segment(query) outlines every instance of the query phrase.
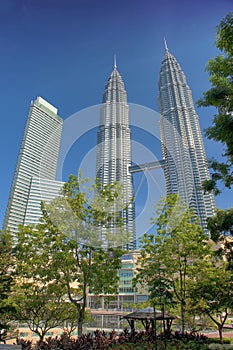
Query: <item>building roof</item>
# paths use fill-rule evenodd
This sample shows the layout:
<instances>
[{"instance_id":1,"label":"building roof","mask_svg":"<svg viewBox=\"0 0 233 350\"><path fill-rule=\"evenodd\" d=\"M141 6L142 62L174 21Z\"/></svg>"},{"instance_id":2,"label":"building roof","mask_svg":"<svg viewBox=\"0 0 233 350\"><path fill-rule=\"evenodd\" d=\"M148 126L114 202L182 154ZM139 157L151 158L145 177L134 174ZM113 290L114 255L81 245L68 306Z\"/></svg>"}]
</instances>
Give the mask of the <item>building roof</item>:
<instances>
[{"instance_id":1,"label":"building roof","mask_svg":"<svg viewBox=\"0 0 233 350\"><path fill-rule=\"evenodd\" d=\"M129 320L129 319L134 320L154 320L154 309L148 307L148 308L137 310L133 312L123 316L123 318ZM167 313L164 313L163 315L162 311L158 310L155 311L156 319L157 320L163 320L161 319L170 320L168 319L172 320L176 318L176 317Z\"/></svg>"}]
</instances>

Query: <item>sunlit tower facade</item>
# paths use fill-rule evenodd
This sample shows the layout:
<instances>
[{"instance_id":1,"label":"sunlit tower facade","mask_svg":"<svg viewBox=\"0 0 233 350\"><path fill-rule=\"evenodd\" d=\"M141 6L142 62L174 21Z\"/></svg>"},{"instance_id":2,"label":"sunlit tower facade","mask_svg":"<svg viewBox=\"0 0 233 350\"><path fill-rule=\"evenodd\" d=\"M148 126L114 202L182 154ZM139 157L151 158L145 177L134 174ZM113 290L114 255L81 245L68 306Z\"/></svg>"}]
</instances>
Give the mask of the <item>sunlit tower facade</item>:
<instances>
[{"instance_id":1,"label":"sunlit tower facade","mask_svg":"<svg viewBox=\"0 0 233 350\"><path fill-rule=\"evenodd\" d=\"M96 175L101 186L114 183L116 181L122 186L123 205L119 211L120 215L123 220L123 229L130 237L128 249L135 249L136 245L135 211L134 196L133 175L128 171L132 163L131 144L131 134L129 120L129 107L127 101L127 96L122 78L117 69L116 62L114 62L114 68L107 82L103 95L100 116L100 122L97 135ZM119 230L117 227L112 227L112 233L118 234ZM104 234L102 238L104 241Z\"/></svg>"},{"instance_id":2,"label":"sunlit tower facade","mask_svg":"<svg viewBox=\"0 0 233 350\"><path fill-rule=\"evenodd\" d=\"M5 215L3 229L9 229L13 235L17 232L19 224L37 223L41 214L40 207L40 200L50 199L58 194L58 187L63 184L57 184L51 185L51 182L55 181L56 171L61 138L63 120L57 114L58 110L53 106L42 98L37 96L37 99L31 103L17 162L9 197ZM40 188L40 180L43 187L43 193L40 198L38 191L35 197L35 179L37 179L37 188ZM31 218L25 221L26 217ZM38 208L35 210L35 205Z\"/></svg>"},{"instance_id":3,"label":"sunlit tower facade","mask_svg":"<svg viewBox=\"0 0 233 350\"><path fill-rule=\"evenodd\" d=\"M203 192L202 185L203 181L210 178L198 117L195 110L191 91L187 83L186 78L179 64L176 59L169 51L165 41L165 55L161 65L159 81L159 96L158 100L160 115L160 128L163 158L165 161L165 165L164 169L167 195L177 193L200 218L200 222L205 232L207 232L206 223L207 218L214 214L214 199L212 194Z\"/></svg>"}]
</instances>

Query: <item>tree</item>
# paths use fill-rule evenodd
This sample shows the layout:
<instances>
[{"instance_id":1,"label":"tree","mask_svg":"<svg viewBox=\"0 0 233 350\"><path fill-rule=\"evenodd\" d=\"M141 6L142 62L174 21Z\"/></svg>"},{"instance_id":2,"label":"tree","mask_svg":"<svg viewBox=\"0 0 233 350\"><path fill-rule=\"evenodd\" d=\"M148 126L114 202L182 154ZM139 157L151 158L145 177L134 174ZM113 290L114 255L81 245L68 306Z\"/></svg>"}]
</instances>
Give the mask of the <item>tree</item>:
<instances>
[{"instance_id":1,"label":"tree","mask_svg":"<svg viewBox=\"0 0 233 350\"><path fill-rule=\"evenodd\" d=\"M149 304L153 306L155 310L158 305L161 308L163 315L165 311L165 308L169 308L175 301L173 297L172 286L170 280L166 275L163 270L165 267L161 264L159 255L158 254L156 238L155 234L144 234L140 242L141 250L141 258L139 259L135 278L133 279L133 283L136 288L139 287L139 283L144 289L147 285L149 293ZM166 326L163 324L164 330Z\"/></svg>"},{"instance_id":2,"label":"tree","mask_svg":"<svg viewBox=\"0 0 233 350\"><path fill-rule=\"evenodd\" d=\"M223 327L227 319L230 310L233 306L233 288L232 273L228 270L226 270L226 263L219 261L216 267L212 260L208 260L199 265L195 280L189 282L190 295L190 299L192 303L192 308L197 312L208 316L218 328L220 340L222 341L222 335Z\"/></svg>"},{"instance_id":3,"label":"tree","mask_svg":"<svg viewBox=\"0 0 233 350\"><path fill-rule=\"evenodd\" d=\"M98 248L121 247L128 244L128 237L123 228L123 220L121 217L121 210L124 205L122 199L122 187L116 182L106 185L102 188L98 182L91 184L89 179L82 179L81 175L77 176L71 174L67 183L64 184L61 195L49 204L44 203L43 208L44 217L48 222L56 227L61 232L65 235L81 245L90 246Z\"/></svg>"},{"instance_id":4,"label":"tree","mask_svg":"<svg viewBox=\"0 0 233 350\"><path fill-rule=\"evenodd\" d=\"M209 60L206 70L209 72L210 77L209 79L212 85L211 89L204 93L203 98L198 101L198 106L213 106L217 108L218 113L214 117L212 126L206 129L206 135L207 137L223 144L225 150L223 156L227 159L223 162L219 162L215 160L210 161L210 167L213 171L211 175L211 180L204 181L204 186L206 190L214 190L215 194L221 193L217 186L218 181L222 181L227 188L231 188L233 181L233 97L233 68L232 64L233 56L233 48L232 44L233 34L233 13L229 13L220 23L217 28L216 47L221 50L223 54Z\"/></svg>"},{"instance_id":5,"label":"tree","mask_svg":"<svg viewBox=\"0 0 233 350\"><path fill-rule=\"evenodd\" d=\"M69 308L66 295L64 291L64 287L56 277L50 249L56 243L58 248L59 240L54 237L55 231L51 233L47 231L45 225L39 224L34 227L27 226L25 227L21 226L17 235L17 244L15 248L15 260L16 264L15 275L15 283L12 289L11 299L16 311L13 319L27 324L29 329L37 334L42 341L45 335L50 329L61 326L66 321L72 320L73 314Z\"/></svg>"},{"instance_id":6,"label":"tree","mask_svg":"<svg viewBox=\"0 0 233 350\"><path fill-rule=\"evenodd\" d=\"M118 281L117 271L121 265L121 257L123 253L122 247L127 241L127 237L122 230L122 220L116 209L122 206L120 193L120 189L117 183L109 184L101 188L100 184L89 185L89 180L82 180L80 176L70 175L69 180L64 186L62 192L62 196L56 200L44 210L44 216L46 223L49 227L53 226L54 218L59 223L58 228L64 233L74 239L66 241L64 249L65 254L64 258L69 259L65 265L60 268L67 291L70 302L76 306L78 315L78 334L81 336L87 302L87 295L89 291L95 294L112 294L117 291ZM111 234L111 226L118 227L119 231L119 235ZM100 234L103 228L105 233L105 242L103 248ZM89 198L89 193L93 193L92 199ZM76 289L72 286L76 281ZM81 191L82 186L86 191ZM69 252L65 251L68 247Z\"/></svg>"},{"instance_id":7,"label":"tree","mask_svg":"<svg viewBox=\"0 0 233 350\"><path fill-rule=\"evenodd\" d=\"M85 312L87 305L87 296L89 291L96 294L105 293L116 293L118 280L117 271L120 267L121 263L122 248L112 246L105 249L100 246L98 242L98 228L100 224L106 227L113 222L113 218L115 214L108 209L101 211L99 206L96 206L87 201L85 192L81 191L81 184L88 184L78 177L71 175L68 182L64 185L61 196L49 205L42 205L43 217L40 224L33 227L21 227L18 236L17 254L18 268L17 270L20 278L32 279L35 284L46 286L52 284L55 290L57 285L61 286L63 292L68 298L70 303L75 307L78 327L78 334L81 335L83 323L85 319ZM114 206L114 202L118 195L114 184L105 186L100 195L102 201L105 197L105 207ZM95 196L93 200L97 200Z\"/></svg>"},{"instance_id":8,"label":"tree","mask_svg":"<svg viewBox=\"0 0 233 350\"><path fill-rule=\"evenodd\" d=\"M26 323L31 331L37 334L41 340L43 340L47 332L51 329L58 327L63 327L65 321L73 321L74 311L74 307L66 302L63 288L55 281L55 282L45 285L43 283L39 284L26 280L20 280L15 286L14 291L12 294L12 299L14 303L16 311L15 315L15 319L20 322Z\"/></svg>"},{"instance_id":9,"label":"tree","mask_svg":"<svg viewBox=\"0 0 233 350\"><path fill-rule=\"evenodd\" d=\"M157 282L157 287L163 289L164 293L170 297L171 291L175 301L179 304L181 317L182 331L184 333L186 304L188 297L187 280L194 277L194 267L210 252L209 247L206 243L206 236L193 214L183 203L177 195L170 195L166 198L162 198L157 207L156 213L157 217L151 221L157 226L157 234L146 234L141 240L141 247L142 257L140 263L141 265L138 270L137 280L146 282L152 291ZM158 279L162 279L162 284L158 284Z\"/></svg>"},{"instance_id":10,"label":"tree","mask_svg":"<svg viewBox=\"0 0 233 350\"><path fill-rule=\"evenodd\" d=\"M212 217L208 218L208 228L210 231L212 240L219 245L219 249L216 252L218 255L224 257L227 261L227 268L233 270L233 213L233 208L228 209L224 210L217 209L216 214Z\"/></svg>"},{"instance_id":11,"label":"tree","mask_svg":"<svg viewBox=\"0 0 233 350\"><path fill-rule=\"evenodd\" d=\"M222 210L218 209L216 212L216 215L213 216L208 219L208 229L209 229L211 233L211 237L215 242L219 241L220 238L221 240L221 236L233 236L233 208L231 208L226 210Z\"/></svg>"},{"instance_id":12,"label":"tree","mask_svg":"<svg viewBox=\"0 0 233 350\"><path fill-rule=\"evenodd\" d=\"M8 323L11 317L10 317L14 311L14 308L9 299L14 281L12 276L14 268L14 260L12 252L12 238L8 231L0 234L0 331L5 329L5 331L9 328ZM3 331L2 335L0 336L0 340L2 340L2 336L7 334Z\"/></svg>"}]
</instances>

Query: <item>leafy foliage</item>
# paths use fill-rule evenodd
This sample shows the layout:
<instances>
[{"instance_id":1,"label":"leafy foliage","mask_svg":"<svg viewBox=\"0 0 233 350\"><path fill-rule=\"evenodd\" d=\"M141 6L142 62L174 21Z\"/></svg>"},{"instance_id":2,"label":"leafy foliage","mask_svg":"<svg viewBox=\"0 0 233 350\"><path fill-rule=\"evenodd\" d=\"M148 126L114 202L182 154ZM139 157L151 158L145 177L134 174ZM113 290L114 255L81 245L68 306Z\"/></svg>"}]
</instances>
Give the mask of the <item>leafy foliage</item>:
<instances>
[{"instance_id":1,"label":"leafy foliage","mask_svg":"<svg viewBox=\"0 0 233 350\"><path fill-rule=\"evenodd\" d=\"M206 130L206 136L209 138L222 143L225 149L224 154L226 158L226 162L219 162L215 160L210 161L210 167L213 171L211 175L211 180L204 181L204 187L207 191L214 190L215 194L219 194L220 191L217 185L220 180L227 188L231 188L233 181L233 130L233 51L232 47L233 29L233 13L229 13L220 23L217 28L216 45L223 53L215 58L209 60L207 67L210 77L209 79L213 87L206 92L205 91L203 98L198 101L199 106L213 106L217 108L218 112L214 117L212 126Z\"/></svg>"},{"instance_id":2,"label":"leafy foliage","mask_svg":"<svg viewBox=\"0 0 233 350\"><path fill-rule=\"evenodd\" d=\"M12 238L8 231L0 234L0 330L4 329L5 330L9 328L8 323L11 317L15 310L9 298L11 293L12 287L14 283L13 278L14 263L14 259L12 249ZM6 335L4 331L0 340Z\"/></svg>"},{"instance_id":3,"label":"leafy foliage","mask_svg":"<svg viewBox=\"0 0 233 350\"><path fill-rule=\"evenodd\" d=\"M39 285L29 281L25 281L22 283L17 283L14 289L12 296L16 310L16 312L14 316L16 320L27 324L30 330L37 334L42 341L46 333L51 329L57 327L62 327L66 320L70 321L75 320L76 322L76 313L72 304L66 302L63 289L61 285L59 286L56 282L45 285L41 284Z\"/></svg>"},{"instance_id":4,"label":"leafy foliage","mask_svg":"<svg viewBox=\"0 0 233 350\"><path fill-rule=\"evenodd\" d=\"M194 281L190 281L189 287L190 289L190 294L193 307L199 313L203 313L207 315L214 323L217 327L219 331L220 338L222 341L222 333L223 327L227 319L230 310L233 306L233 287L232 274L230 270L226 271L226 264L222 261L221 263L219 260L217 266L210 261L208 262L204 262L200 265L198 269L198 273Z\"/></svg>"},{"instance_id":5,"label":"leafy foliage","mask_svg":"<svg viewBox=\"0 0 233 350\"><path fill-rule=\"evenodd\" d=\"M222 210L218 209L215 216L209 218L208 221L208 229L210 230L211 234L211 238L216 242L220 240L222 236L225 237L229 236L233 236L233 208L231 208L226 210Z\"/></svg>"},{"instance_id":6,"label":"leafy foliage","mask_svg":"<svg viewBox=\"0 0 233 350\"><path fill-rule=\"evenodd\" d=\"M61 195L54 200L51 204L44 204L43 209L45 217L49 219L51 223L56 226L58 230L71 239L82 245L103 248L103 239L105 242L105 247L121 247L128 243L127 236L123 230L123 220L118 209L122 209L123 205L121 194L122 190L118 183L108 184L102 188L99 183L91 184L89 179L82 179L81 175L77 176L71 174L67 183L64 184ZM111 229L112 226L118 229L119 233L117 236ZM104 237L100 236L104 230Z\"/></svg>"},{"instance_id":7,"label":"leafy foliage","mask_svg":"<svg viewBox=\"0 0 233 350\"><path fill-rule=\"evenodd\" d=\"M171 301L179 303L182 323L182 329L184 332L184 316L188 297L187 280L195 277L196 268L200 262L206 255L210 254L210 250L206 242L206 237L202 229L196 220L192 212L188 209L177 195L170 195L165 199L163 197L157 207L157 216L153 221L157 228L157 234L145 234L141 240L141 251L142 257L140 262L141 266L137 270L137 274L136 281L140 283L147 283L151 292L151 296L158 299L163 298L165 303L171 304Z\"/></svg>"},{"instance_id":8,"label":"leafy foliage","mask_svg":"<svg viewBox=\"0 0 233 350\"><path fill-rule=\"evenodd\" d=\"M216 244L218 241L219 248L216 252L218 255L224 257L228 262L227 268L233 270L233 237L232 239L233 233L233 208L222 210L218 209L213 217L208 218L208 229L210 230L212 239Z\"/></svg>"},{"instance_id":9,"label":"leafy foliage","mask_svg":"<svg viewBox=\"0 0 233 350\"><path fill-rule=\"evenodd\" d=\"M233 47L232 43L233 37L233 12L227 15L220 23L217 28L216 47L223 52L222 54L213 59L209 60L207 67L210 77L209 79L212 85L211 89L204 93L203 98L198 102L200 106L213 106L217 108L218 113L214 117L212 125L206 131L207 137L223 144L224 150L224 161L220 162L214 159L210 161L210 167L212 171L210 180L205 181L203 185L206 191L214 190L215 195L220 193L219 186L219 182L222 182L226 188L231 188L233 183ZM194 292L193 297L200 297L198 305L203 307L208 315L217 326L221 337L222 327L226 319L228 312L228 308L232 306L227 294L231 295L231 278L229 270L233 270L233 243L232 239L233 229L233 208L225 210L217 210L215 215L208 219L208 225L213 241L218 242L220 247L217 253L228 260L224 268L224 275L218 267L214 268L210 267L203 271L203 280L199 280L197 290L194 287ZM224 312L224 317L215 318L218 312Z\"/></svg>"},{"instance_id":10,"label":"leafy foliage","mask_svg":"<svg viewBox=\"0 0 233 350\"><path fill-rule=\"evenodd\" d=\"M81 184L87 183L78 177L71 175L68 182L64 186L62 196L47 206L43 205L43 217L40 223L34 227L21 227L18 234L18 243L16 248L17 268L17 273L22 284L16 291L15 299L19 300L17 308L20 312L20 300L24 302L25 316L21 313L22 319L27 318L26 314L37 314L35 329L41 328L40 334L42 338L46 332L45 327L51 327L55 325L55 320L63 321L68 319L67 315L72 315L73 322L73 312L69 312L68 307L75 309L75 315L79 333L81 335L86 312L88 290L97 294L111 294L116 292L118 279L117 272L121 265L122 248L112 247L105 249L92 244L98 236L97 227L100 222L108 224L108 220L112 221L112 214L106 217L105 211L102 217L99 209L90 205L86 198L85 194L81 189ZM106 186L101 194L103 200L105 196L106 202L112 205L117 195L114 187ZM22 290L27 284L29 292L27 298L22 300ZM54 224L56 218L60 220L57 228ZM30 324L35 324L35 319L30 319ZM68 297L69 303L64 303Z\"/></svg>"},{"instance_id":11,"label":"leafy foliage","mask_svg":"<svg viewBox=\"0 0 233 350\"><path fill-rule=\"evenodd\" d=\"M129 332L125 329L119 336L114 330L108 335L103 331L95 330L94 335L86 334L76 339L69 338L66 334L63 335L59 338L48 338L44 341L38 341L34 348L30 341L18 340L18 344L22 345L22 350L32 350L33 348L40 350L50 350L54 349L69 350L80 350L78 349L89 350L94 349L99 350L118 349L116 350L125 349L137 350L143 349L147 350L155 348L154 337L154 332L136 332L133 334ZM169 336L163 335L157 339L158 350L160 349L164 349L164 341L166 338L166 350L172 349L207 350L208 348L208 338L200 334L175 332L174 334L169 334Z\"/></svg>"}]
</instances>

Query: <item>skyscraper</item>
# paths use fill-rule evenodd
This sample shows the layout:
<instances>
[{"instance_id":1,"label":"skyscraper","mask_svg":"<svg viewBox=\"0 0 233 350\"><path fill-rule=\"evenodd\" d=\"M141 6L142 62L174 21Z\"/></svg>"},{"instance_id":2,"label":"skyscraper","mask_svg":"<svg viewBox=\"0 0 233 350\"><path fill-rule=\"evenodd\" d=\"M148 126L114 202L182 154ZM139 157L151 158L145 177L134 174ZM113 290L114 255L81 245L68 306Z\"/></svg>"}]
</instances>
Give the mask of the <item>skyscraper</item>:
<instances>
[{"instance_id":1,"label":"skyscraper","mask_svg":"<svg viewBox=\"0 0 233 350\"><path fill-rule=\"evenodd\" d=\"M167 194L178 193L183 200L188 204L188 206L194 209L195 214L199 216L202 227L206 230L206 219L214 214L214 199L212 194L206 193L202 190L202 184L204 180L209 179L209 175L204 147L201 134L198 117L194 108L191 90L187 84L185 75L176 59L169 51L165 41L165 55L163 59L160 71L159 84L159 95L160 127L162 146L162 153L165 160L165 178Z\"/></svg>"},{"instance_id":2,"label":"skyscraper","mask_svg":"<svg viewBox=\"0 0 233 350\"><path fill-rule=\"evenodd\" d=\"M123 195L123 203L120 214L124 222L124 231L130 235L130 241L129 248L134 249L136 242L135 215L134 196L133 177L128 170L132 162L131 147L131 133L129 123L129 107L127 101L127 96L122 78L117 69L115 61L113 70L108 80L103 94L100 121L97 137L97 149L96 176L102 186L116 182L121 183ZM113 226L112 231L117 233L117 228ZM102 238L104 241L104 234Z\"/></svg>"},{"instance_id":3,"label":"skyscraper","mask_svg":"<svg viewBox=\"0 0 233 350\"><path fill-rule=\"evenodd\" d=\"M41 206L41 201L48 203L52 201L56 197L60 195L61 189L65 182L60 181L50 180L34 176L32 176L31 179L28 199L27 202L26 211L24 219L24 225L29 225L38 223L42 215Z\"/></svg>"},{"instance_id":4,"label":"skyscraper","mask_svg":"<svg viewBox=\"0 0 233 350\"><path fill-rule=\"evenodd\" d=\"M33 177L36 177L40 179L55 180L57 163L62 129L62 120L57 114L57 109L39 96L34 102L31 102L29 113L19 153L6 211L3 228L4 230L8 229L14 234L17 230L19 224L25 224L25 217L29 201L30 193ZM37 200L47 199L43 197Z\"/></svg>"}]
</instances>

